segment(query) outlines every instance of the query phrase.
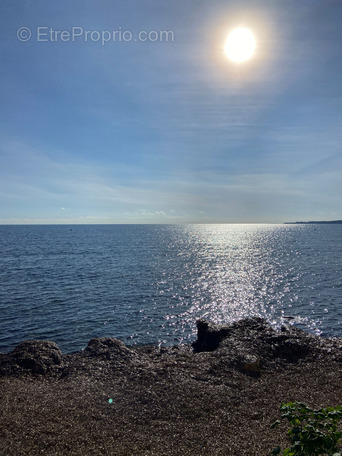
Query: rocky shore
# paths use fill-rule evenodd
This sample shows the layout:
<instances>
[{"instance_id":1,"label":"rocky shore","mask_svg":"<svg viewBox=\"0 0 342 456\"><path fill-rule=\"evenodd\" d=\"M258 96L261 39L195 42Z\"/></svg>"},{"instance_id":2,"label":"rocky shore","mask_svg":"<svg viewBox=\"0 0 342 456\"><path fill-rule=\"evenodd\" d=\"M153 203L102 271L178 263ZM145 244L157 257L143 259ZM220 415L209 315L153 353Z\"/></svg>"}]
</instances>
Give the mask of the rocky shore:
<instances>
[{"instance_id":1,"label":"rocky shore","mask_svg":"<svg viewBox=\"0 0 342 456\"><path fill-rule=\"evenodd\" d=\"M0 456L39 455L195 455L260 456L269 454L270 450L280 444L287 444L285 426L270 431L270 424L278 417L281 402L302 401L315 408L342 404L342 338L324 339L289 326L284 326L277 332L259 317L219 326L204 320L197 321L198 337L194 344L159 348L154 346L128 347L114 338L92 339L84 351L63 355L53 341L28 341L20 343L10 354L0 354Z\"/></svg>"}]
</instances>

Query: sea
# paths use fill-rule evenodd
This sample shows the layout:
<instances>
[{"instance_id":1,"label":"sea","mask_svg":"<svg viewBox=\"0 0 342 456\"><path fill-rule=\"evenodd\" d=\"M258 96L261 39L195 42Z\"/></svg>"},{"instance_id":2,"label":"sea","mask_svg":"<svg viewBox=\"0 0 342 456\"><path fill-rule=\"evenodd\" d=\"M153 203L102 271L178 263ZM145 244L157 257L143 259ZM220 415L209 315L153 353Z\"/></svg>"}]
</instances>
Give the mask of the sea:
<instances>
[{"instance_id":1,"label":"sea","mask_svg":"<svg viewBox=\"0 0 342 456\"><path fill-rule=\"evenodd\" d=\"M151 344L165 346L193 342L196 338L196 320L203 318L222 324L253 316L263 317L277 329L283 324L290 324L325 337L342 336L342 225L324 224L205 224L201 225L62 225L0 226L0 351L7 353L23 340L54 340L65 354L83 349L92 337L114 337L129 345Z\"/></svg>"}]
</instances>

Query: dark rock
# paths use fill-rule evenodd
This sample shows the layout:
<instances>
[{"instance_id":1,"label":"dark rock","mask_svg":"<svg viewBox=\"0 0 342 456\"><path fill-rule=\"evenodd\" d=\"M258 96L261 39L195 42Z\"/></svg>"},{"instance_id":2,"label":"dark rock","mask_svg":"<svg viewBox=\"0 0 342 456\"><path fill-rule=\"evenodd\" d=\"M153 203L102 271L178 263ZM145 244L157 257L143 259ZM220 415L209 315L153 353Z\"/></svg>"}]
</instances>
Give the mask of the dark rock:
<instances>
[{"instance_id":1,"label":"dark rock","mask_svg":"<svg viewBox=\"0 0 342 456\"><path fill-rule=\"evenodd\" d=\"M137 353L125 346L123 342L115 338L107 338L95 338L90 340L84 352L85 355L94 358L104 359L106 360L127 361L137 359L138 357Z\"/></svg>"},{"instance_id":2,"label":"dark rock","mask_svg":"<svg viewBox=\"0 0 342 456\"><path fill-rule=\"evenodd\" d=\"M264 333L272 329L265 319L258 317L252 317L236 321L230 324L229 327L232 332L244 333L246 335L252 335L260 333Z\"/></svg>"},{"instance_id":3,"label":"dark rock","mask_svg":"<svg viewBox=\"0 0 342 456\"><path fill-rule=\"evenodd\" d=\"M288 339L281 339L277 344L277 342L273 344L273 348L275 356L286 359L291 362L296 362L300 359L304 358L308 355L310 351L310 347L305 340L286 338Z\"/></svg>"},{"instance_id":4,"label":"dark rock","mask_svg":"<svg viewBox=\"0 0 342 456\"><path fill-rule=\"evenodd\" d=\"M124 343L117 339L109 337L100 337L102 338L91 339L88 343L87 347L84 351L84 355L87 359L91 358L95 362L102 362L106 365L116 369L134 365L137 366L144 365L148 359L142 355L137 353L137 351L127 347Z\"/></svg>"},{"instance_id":5,"label":"dark rock","mask_svg":"<svg viewBox=\"0 0 342 456\"><path fill-rule=\"evenodd\" d=\"M0 373L16 374L26 372L43 375L52 369L61 365L62 361L62 354L56 343L51 341L24 341L17 346L14 350L7 355L2 355L0 362Z\"/></svg>"},{"instance_id":6,"label":"dark rock","mask_svg":"<svg viewBox=\"0 0 342 456\"><path fill-rule=\"evenodd\" d=\"M215 350L219 347L220 343L223 339L229 335L229 326L217 325L215 323L201 319L196 322L197 324L198 338L193 344L194 351L196 352L211 351Z\"/></svg>"},{"instance_id":7,"label":"dark rock","mask_svg":"<svg viewBox=\"0 0 342 456\"><path fill-rule=\"evenodd\" d=\"M219 325L202 319L197 321L197 326L198 334L197 339L193 344L194 352L211 351L216 350L225 339L249 337L255 336L268 330L271 329L265 320L256 316L255 318L249 318L232 323L228 325Z\"/></svg>"},{"instance_id":8,"label":"dark rock","mask_svg":"<svg viewBox=\"0 0 342 456\"><path fill-rule=\"evenodd\" d=\"M198 337L193 346L195 352L213 352L221 360L216 365L218 369L222 371L222 362L227 366L236 367L246 373L258 376L260 372L260 366L269 367L287 363L296 363L303 359L309 358L314 359L326 356L328 349L332 350L336 359L338 359L338 350L333 349L333 342L319 337L292 326L282 326L280 331L276 330L269 325L266 320L259 318L249 318L226 325L219 325L203 320L197 321ZM247 357L252 357L254 361L249 362ZM215 364L212 369L216 369Z\"/></svg>"},{"instance_id":9,"label":"dark rock","mask_svg":"<svg viewBox=\"0 0 342 456\"><path fill-rule=\"evenodd\" d=\"M226 325L220 325L204 320L197 321L198 339L191 345L180 345L172 347L143 346L139 347L127 347L116 338L97 338L90 340L85 350L63 356L55 343L47 341L29 341L21 343L10 354L0 354L0 375L50 375L61 378L74 377L81 375L97 376L101 377L128 374L132 376L151 375L181 379L188 376L205 381L222 381L234 371L241 375L241 372L249 376L259 377L264 370L281 368L294 363L318 362L329 359L335 362L342 362L342 339L324 339L291 326L283 326L279 331L271 327L263 318L249 318Z\"/></svg>"}]
</instances>

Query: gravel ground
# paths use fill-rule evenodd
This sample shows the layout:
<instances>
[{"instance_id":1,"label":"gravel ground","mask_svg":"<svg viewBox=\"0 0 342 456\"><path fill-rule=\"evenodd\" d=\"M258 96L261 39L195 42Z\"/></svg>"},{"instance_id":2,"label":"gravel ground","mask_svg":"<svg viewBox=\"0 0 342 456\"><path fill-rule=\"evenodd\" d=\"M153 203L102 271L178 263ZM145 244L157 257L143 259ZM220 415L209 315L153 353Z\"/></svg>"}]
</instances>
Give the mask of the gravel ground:
<instances>
[{"instance_id":1,"label":"gravel ground","mask_svg":"<svg viewBox=\"0 0 342 456\"><path fill-rule=\"evenodd\" d=\"M52 364L45 359L47 369L39 371L34 363L24 362L12 354L0 356L0 456L41 455L200 455L257 456L268 455L274 446L287 444L285 423L275 430L270 430L270 424L280 417L279 408L282 402L301 401L314 408L342 404L341 340L322 342L319 338L286 330L281 334L265 327L258 330L259 339L270 345L269 336L273 337L272 348L276 337L285 342L297 340L303 347L308 340L310 347L301 358L279 357L279 348L275 349L265 357L259 356L262 347L255 344L255 328L247 334L245 328L227 336L215 350L194 352L192 346L179 346L161 349L154 347L128 348L114 339L99 339L91 341L84 352L63 356ZM257 356L257 363L241 359L241 348L249 355ZM239 360L231 347L240 342Z\"/></svg>"}]
</instances>

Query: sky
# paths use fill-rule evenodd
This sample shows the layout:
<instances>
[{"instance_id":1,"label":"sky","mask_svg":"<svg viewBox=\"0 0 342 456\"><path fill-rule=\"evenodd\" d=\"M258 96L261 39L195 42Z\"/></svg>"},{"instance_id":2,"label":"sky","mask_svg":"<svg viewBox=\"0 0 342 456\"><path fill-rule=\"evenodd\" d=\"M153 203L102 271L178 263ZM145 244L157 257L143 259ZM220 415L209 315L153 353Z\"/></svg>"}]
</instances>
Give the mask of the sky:
<instances>
[{"instance_id":1,"label":"sky","mask_svg":"<svg viewBox=\"0 0 342 456\"><path fill-rule=\"evenodd\" d=\"M162 0L0 0L0 224L111 223L278 223L297 221L342 219L342 0ZM246 62L238 64L229 60L223 52L228 32L241 26L251 29L257 42L255 54Z\"/></svg>"}]
</instances>

